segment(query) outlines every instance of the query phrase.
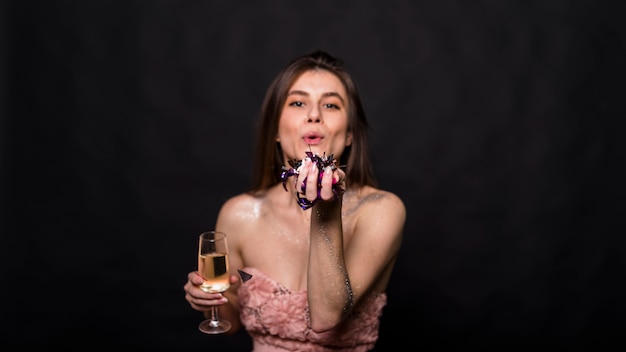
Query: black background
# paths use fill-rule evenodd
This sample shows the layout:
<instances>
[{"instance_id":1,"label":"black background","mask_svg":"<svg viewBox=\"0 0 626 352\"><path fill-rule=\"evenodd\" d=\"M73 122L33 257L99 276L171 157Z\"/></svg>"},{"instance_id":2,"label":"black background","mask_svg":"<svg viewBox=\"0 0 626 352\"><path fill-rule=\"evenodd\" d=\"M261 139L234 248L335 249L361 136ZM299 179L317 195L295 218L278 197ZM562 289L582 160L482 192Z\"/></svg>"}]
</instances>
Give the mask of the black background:
<instances>
[{"instance_id":1,"label":"black background","mask_svg":"<svg viewBox=\"0 0 626 352\"><path fill-rule=\"evenodd\" d=\"M222 201L249 188L254 124L266 87L280 68L295 56L320 48L344 59L359 85L372 127L371 146L380 186L402 196L408 211L405 238L389 290L377 350L387 351L397 344L416 348L469 347L519 349L550 347L573 349L625 347L626 244L624 224L626 151L622 128L625 115L625 4L618 1L334 1L303 2L251 1L54 1L36 2L4 1L0 8L1 215L2 298L3 342L28 348L101 349L129 347L135 349L250 351L249 338L242 332L234 338L202 335L196 328L202 316L184 301L183 285L188 271L195 269L197 234L212 227Z\"/></svg>"}]
</instances>

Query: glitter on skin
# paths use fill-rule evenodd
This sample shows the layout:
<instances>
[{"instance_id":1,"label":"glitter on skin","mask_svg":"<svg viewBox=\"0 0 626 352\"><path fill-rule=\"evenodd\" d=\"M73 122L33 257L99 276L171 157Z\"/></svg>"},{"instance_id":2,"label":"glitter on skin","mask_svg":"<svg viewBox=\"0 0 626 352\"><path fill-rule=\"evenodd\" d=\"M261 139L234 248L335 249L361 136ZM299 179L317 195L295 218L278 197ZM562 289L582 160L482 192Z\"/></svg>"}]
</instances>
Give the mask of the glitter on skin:
<instances>
[{"instance_id":1,"label":"glitter on skin","mask_svg":"<svg viewBox=\"0 0 626 352\"><path fill-rule=\"evenodd\" d=\"M354 297L352 288L348 277L346 277L345 282L346 288L348 295L346 304L344 307L344 312L348 312L351 311L354 306Z\"/></svg>"},{"instance_id":2,"label":"glitter on skin","mask_svg":"<svg viewBox=\"0 0 626 352\"><path fill-rule=\"evenodd\" d=\"M344 201L343 200L342 216L348 216L358 209L359 207L368 202L372 202L381 199L385 197L384 193L379 192L368 195L366 197L359 199L353 192L347 191L345 192L343 197ZM357 200L356 204L352 204L353 200Z\"/></svg>"},{"instance_id":3,"label":"glitter on skin","mask_svg":"<svg viewBox=\"0 0 626 352\"><path fill-rule=\"evenodd\" d=\"M347 294L346 299L343 310L345 314L349 312L354 308L354 295L348 275L347 271L345 269L342 265L338 265L339 269L344 273L345 279L345 289ZM332 243L332 239L328 236L324 225L321 225L318 232L321 234L327 243ZM324 216L324 214L316 210L317 217ZM329 250L333 253L333 247L329 245ZM335 259L340 260L336 254Z\"/></svg>"},{"instance_id":4,"label":"glitter on skin","mask_svg":"<svg viewBox=\"0 0 626 352\"><path fill-rule=\"evenodd\" d=\"M245 209L243 209L235 215L241 219L254 219L259 218L259 217L261 213L261 203L259 202L253 202L253 205Z\"/></svg>"}]
</instances>

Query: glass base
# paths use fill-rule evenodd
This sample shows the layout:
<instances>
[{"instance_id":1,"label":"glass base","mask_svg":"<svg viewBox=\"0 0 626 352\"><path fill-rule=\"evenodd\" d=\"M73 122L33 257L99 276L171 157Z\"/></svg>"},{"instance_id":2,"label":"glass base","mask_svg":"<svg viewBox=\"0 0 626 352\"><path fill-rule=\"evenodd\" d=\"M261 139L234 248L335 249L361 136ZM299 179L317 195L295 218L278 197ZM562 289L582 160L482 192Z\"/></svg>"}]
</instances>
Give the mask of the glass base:
<instances>
[{"instance_id":1,"label":"glass base","mask_svg":"<svg viewBox=\"0 0 626 352\"><path fill-rule=\"evenodd\" d=\"M208 319L200 323L198 327L201 332L208 334L220 334L229 331L231 327L231 323L225 320L213 321Z\"/></svg>"}]
</instances>

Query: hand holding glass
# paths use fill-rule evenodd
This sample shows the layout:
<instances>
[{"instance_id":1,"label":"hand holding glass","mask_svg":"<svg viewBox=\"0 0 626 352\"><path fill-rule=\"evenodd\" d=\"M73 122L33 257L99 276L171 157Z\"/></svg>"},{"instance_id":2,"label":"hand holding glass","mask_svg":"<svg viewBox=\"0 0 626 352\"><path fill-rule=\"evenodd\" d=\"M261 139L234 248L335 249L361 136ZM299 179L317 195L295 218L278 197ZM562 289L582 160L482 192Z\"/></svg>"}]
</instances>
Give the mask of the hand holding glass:
<instances>
[{"instance_id":1,"label":"hand holding glass","mask_svg":"<svg viewBox=\"0 0 626 352\"><path fill-rule=\"evenodd\" d=\"M199 238L198 267L198 273L204 278L204 282L200 287L203 291L211 293L225 292L230 286L230 278L227 240L225 233L214 231L210 231L201 234ZM202 322L199 326L200 331L209 334L217 334L226 332L230 329L231 325L228 321L219 319L217 304L211 307L211 314L210 318Z\"/></svg>"}]
</instances>

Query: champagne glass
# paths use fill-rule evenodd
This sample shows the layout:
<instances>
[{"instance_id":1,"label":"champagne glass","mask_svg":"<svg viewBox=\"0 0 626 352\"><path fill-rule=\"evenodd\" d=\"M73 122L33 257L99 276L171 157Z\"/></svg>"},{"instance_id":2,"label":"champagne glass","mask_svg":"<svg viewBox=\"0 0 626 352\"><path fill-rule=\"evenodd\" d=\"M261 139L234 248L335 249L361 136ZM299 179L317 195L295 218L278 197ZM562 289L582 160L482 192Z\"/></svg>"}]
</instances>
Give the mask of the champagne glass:
<instances>
[{"instance_id":1,"label":"champagne glass","mask_svg":"<svg viewBox=\"0 0 626 352\"><path fill-rule=\"evenodd\" d=\"M213 231L209 231L201 234L199 238L198 267L199 274L204 278L204 282L200 287L203 291L211 293L224 292L230 287L228 249L226 236L223 232ZM226 332L231 328L231 323L218 317L218 305L212 305L210 318L200 323L199 330L208 334L218 334Z\"/></svg>"}]
</instances>

